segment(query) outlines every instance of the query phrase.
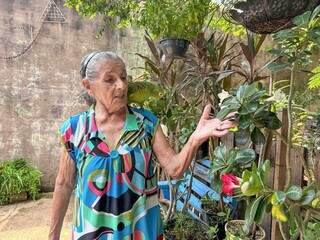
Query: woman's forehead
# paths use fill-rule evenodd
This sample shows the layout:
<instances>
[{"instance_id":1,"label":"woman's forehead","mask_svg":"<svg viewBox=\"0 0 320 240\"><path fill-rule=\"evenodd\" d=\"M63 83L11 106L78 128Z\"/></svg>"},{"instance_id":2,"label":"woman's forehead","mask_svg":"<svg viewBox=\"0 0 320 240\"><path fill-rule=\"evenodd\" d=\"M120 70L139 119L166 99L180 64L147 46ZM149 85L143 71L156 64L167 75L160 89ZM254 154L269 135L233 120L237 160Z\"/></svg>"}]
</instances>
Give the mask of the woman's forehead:
<instances>
[{"instance_id":1,"label":"woman's forehead","mask_svg":"<svg viewBox=\"0 0 320 240\"><path fill-rule=\"evenodd\" d=\"M120 60L103 60L99 65L99 72L105 74L119 73L120 74L126 73L126 71L125 64Z\"/></svg>"}]
</instances>

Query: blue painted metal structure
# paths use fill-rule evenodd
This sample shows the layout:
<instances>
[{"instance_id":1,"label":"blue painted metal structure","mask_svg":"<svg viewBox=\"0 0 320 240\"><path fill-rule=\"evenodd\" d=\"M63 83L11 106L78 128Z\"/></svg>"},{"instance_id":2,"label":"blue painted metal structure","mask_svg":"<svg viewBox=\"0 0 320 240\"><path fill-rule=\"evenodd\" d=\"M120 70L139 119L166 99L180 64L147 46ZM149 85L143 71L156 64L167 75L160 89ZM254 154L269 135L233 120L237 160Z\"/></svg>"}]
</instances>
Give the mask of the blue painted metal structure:
<instances>
[{"instance_id":1,"label":"blue painted metal structure","mask_svg":"<svg viewBox=\"0 0 320 240\"><path fill-rule=\"evenodd\" d=\"M196 162L194 173L192 180L191 189L191 194L189 199L187 203L187 208L190 215L205 223L206 216L201 206L201 198L208 194L209 197L214 200L219 201L220 196L210 185L211 180L208 174L210 167L210 160L201 160ZM186 173L181 180L175 180L171 181L171 185L178 185L178 193L179 199L177 200L176 209L177 211L181 211L183 208L186 197L187 198L189 183L190 183L191 175ZM158 185L161 190L162 197L170 201L169 186L168 181L159 181ZM234 210L236 207L236 203L235 199L228 197L224 198L224 202L230 204Z\"/></svg>"}]
</instances>

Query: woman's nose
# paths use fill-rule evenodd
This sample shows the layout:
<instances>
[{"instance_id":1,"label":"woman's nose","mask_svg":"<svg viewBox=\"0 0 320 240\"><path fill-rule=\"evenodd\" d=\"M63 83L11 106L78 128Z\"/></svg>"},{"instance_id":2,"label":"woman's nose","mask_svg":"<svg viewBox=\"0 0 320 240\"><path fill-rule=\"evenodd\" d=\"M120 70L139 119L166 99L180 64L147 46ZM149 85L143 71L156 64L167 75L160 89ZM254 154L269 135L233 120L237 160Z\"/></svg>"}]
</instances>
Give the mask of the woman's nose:
<instances>
[{"instance_id":1,"label":"woman's nose","mask_svg":"<svg viewBox=\"0 0 320 240\"><path fill-rule=\"evenodd\" d=\"M117 81L116 87L119 89L125 89L126 83L120 78L118 78Z\"/></svg>"}]
</instances>

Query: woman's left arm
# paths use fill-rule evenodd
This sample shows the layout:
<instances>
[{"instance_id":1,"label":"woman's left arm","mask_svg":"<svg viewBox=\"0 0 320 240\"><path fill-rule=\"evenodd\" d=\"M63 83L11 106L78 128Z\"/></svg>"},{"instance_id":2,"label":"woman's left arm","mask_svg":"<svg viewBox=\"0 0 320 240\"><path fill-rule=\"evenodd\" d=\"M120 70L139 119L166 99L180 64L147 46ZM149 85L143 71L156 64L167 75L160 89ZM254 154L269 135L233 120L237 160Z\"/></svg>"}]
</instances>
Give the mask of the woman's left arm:
<instances>
[{"instance_id":1,"label":"woman's left arm","mask_svg":"<svg viewBox=\"0 0 320 240\"><path fill-rule=\"evenodd\" d=\"M234 121L224 120L226 121L221 121L217 118L213 119L210 119L209 114L211 110L211 106L207 105L204 110L196 129L192 134L187 142L179 153L177 153L172 149L160 126L156 131L155 137L153 145L153 150L161 166L169 176L175 179L180 177L186 170L189 166L196 152L200 145L210 137L220 137L226 135L229 131L229 129L235 127L236 125Z\"/></svg>"}]
</instances>

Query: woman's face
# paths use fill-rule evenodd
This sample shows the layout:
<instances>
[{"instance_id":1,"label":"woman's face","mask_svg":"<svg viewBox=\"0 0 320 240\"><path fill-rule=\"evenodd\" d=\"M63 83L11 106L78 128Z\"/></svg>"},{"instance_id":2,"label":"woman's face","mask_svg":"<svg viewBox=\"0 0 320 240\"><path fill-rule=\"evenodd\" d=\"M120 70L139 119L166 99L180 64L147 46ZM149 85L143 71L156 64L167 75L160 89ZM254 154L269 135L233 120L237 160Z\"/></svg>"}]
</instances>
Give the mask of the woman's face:
<instances>
[{"instance_id":1,"label":"woman's face","mask_svg":"<svg viewBox=\"0 0 320 240\"><path fill-rule=\"evenodd\" d=\"M99 63L98 61L98 73L95 80L91 81L85 79L84 84L87 89L89 94L94 97L97 103L103 105L110 112L116 112L126 107L127 103L127 75L124 63L119 60L103 60Z\"/></svg>"}]
</instances>

